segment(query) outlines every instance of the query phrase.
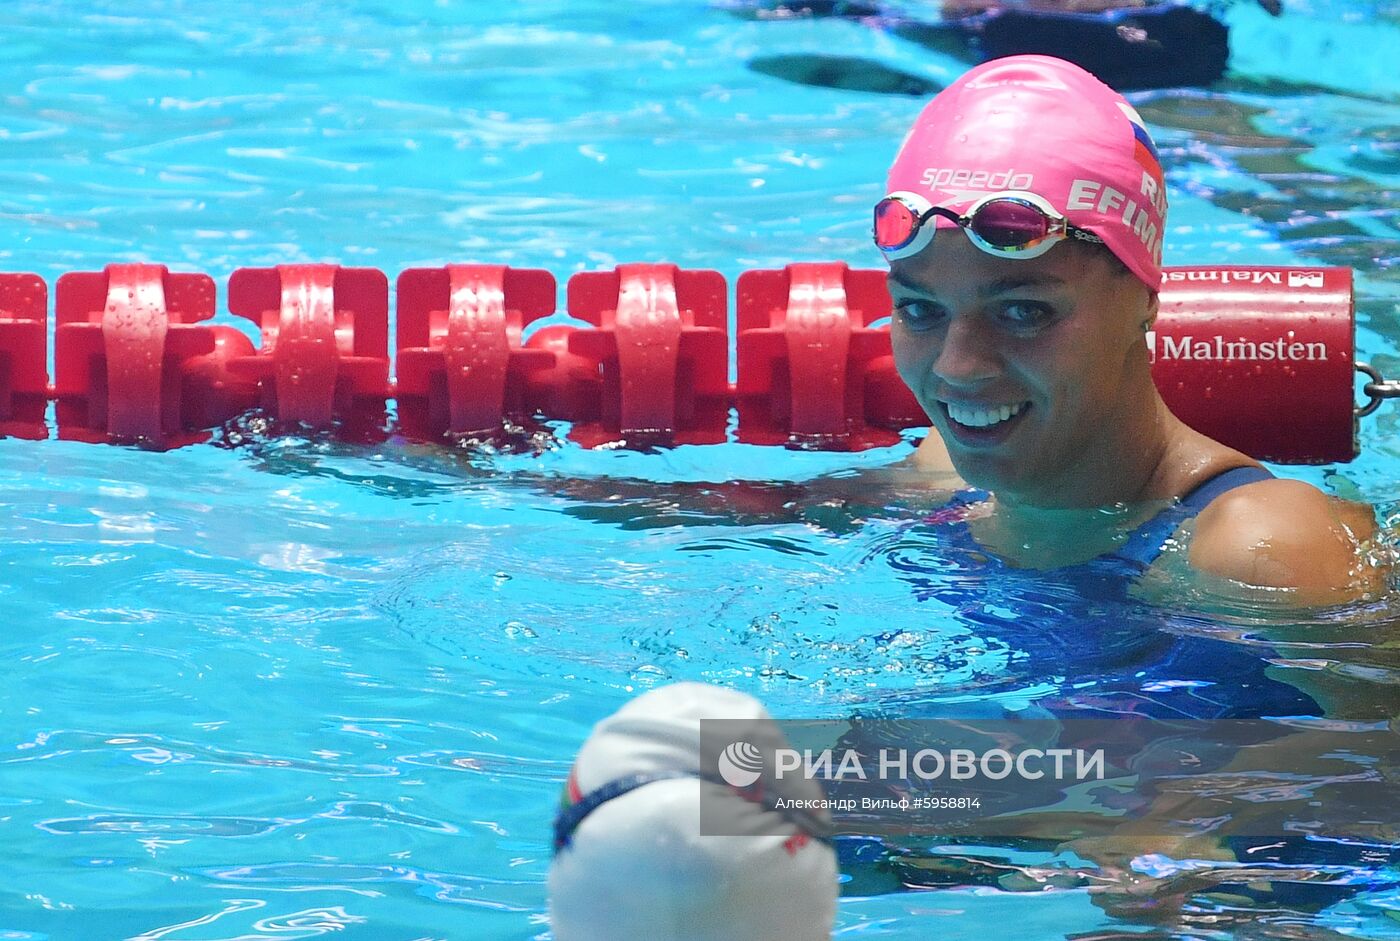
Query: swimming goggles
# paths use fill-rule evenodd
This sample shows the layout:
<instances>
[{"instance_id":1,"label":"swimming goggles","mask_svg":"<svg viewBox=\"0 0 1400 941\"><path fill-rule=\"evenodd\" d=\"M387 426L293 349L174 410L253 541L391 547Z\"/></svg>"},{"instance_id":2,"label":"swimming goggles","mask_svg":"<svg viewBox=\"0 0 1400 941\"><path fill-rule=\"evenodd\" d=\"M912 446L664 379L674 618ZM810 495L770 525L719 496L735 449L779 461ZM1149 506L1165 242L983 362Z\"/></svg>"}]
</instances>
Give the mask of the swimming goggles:
<instances>
[{"instance_id":1,"label":"swimming goggles","mask_svg":"<svg viewBox=\"0 0 1400 941\"><path fill-rule=\"evenodd\" d=\"M1040 256L1066 237L1102 244L1100 237L1074 226L1044 198L1026 191L1002 191L980 197L963 215L943 206L935 206L919 194L902 191L888 194L874 208L874 242L890 261L914 255L931 244L937 224L926 224L934 215L957 223L976 247L987 253L1003 258L1028 259Z\"/></svg>"},{"instance_id":2,"label":"swimming goggles","mask_svg":"<svg viewBox=\"0 0 1400 941\"><path fill-rule=\"evenodd\" d=\"M577 801L561 809L554 822L554 850L556 854L570 845L574 832L586 817L603 804L648 784L663 780L684 779L697 779L719 785L745 799L781 816L784 821L815 841L831 844L830 827L814 815L802 810L790 807L757 789L736 789L718 777L691 771L668 770L634 774L613 780L585 795Z\"/></svg>"}]
</instances>

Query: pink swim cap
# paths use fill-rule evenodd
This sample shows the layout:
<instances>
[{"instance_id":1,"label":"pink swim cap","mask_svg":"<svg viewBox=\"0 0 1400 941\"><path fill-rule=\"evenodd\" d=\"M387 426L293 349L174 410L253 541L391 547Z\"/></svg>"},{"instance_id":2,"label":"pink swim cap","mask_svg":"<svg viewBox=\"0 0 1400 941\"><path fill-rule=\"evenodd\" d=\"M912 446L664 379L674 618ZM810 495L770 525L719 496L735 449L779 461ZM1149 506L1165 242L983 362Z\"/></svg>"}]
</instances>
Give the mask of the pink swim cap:
<instances>
[{"instance_id":1,"label":"pink swim cap","mask_svg":"<svg viewBox=\"0 0 1400 941\"><path fill-rule=\"evenodd\" d=\"M1109 249L1153 291L1159 289L1167 193L1156 149L1139 115L1122 96L1076 65L1048 56L1022 55L993 60L971 69L940 93L922 111L898 153L888 177L888 193L912 192L935 204L963 213L976 199L997 191L1030 191L1046 199L1075 226L1100 236ZM940 217L935 220L940 227L954 224Z\"/></svg>"}]
</instances>

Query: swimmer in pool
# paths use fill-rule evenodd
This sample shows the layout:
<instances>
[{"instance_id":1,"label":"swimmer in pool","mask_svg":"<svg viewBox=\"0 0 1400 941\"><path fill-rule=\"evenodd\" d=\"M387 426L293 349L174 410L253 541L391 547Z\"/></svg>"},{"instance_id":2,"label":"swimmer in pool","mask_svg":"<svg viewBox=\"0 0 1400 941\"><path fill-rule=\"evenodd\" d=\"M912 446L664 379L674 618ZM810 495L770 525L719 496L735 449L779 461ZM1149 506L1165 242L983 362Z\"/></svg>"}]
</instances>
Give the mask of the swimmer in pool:
<instances>
[{"instance_id":1,"label":"swimmer in pool","mask_svg":"<svg viewBox=\"0 0 1400 941\"><path fill-rule=\"evenodd\" d=\"M899 151L874 214L874 238L890 264L893 348L898 371L935 426L912 460L923 472L957 478L992 495L972 522L976 538L999 555L1041 568L1082 561L1157 527L1163 506L1175 505L1166 538L1189 536L1188 560L1197 571L1262 588L1287 590L1303 603L1344 602L1380 589L1381 573L1361 563L1361 548L1375 528L1369 509L1332 499L1304 482L1274 478L1252 458L1195 432L1169 412L1153 383L1145 337L1157 313L1167 197L1155 145L1136 112L1121 96L1075 65L1044 56L1019 56L991 61L967 72L925 106ZM1090 509L1133 507L1099 532L1063 525ZM1161 542L1142 558L1150 564Z\"/></svg>"},{"instance_id":2,"label":"swimmer in pool","mask_svg":"<svg viewBox=\"0 0 1400 941\"><path fill-rule=\"evenodd\" d=\"M702 755L701 720L726 720L724 731L765 754L790 745L760 702L744 693L700 683L682 682L647 691L598 724L580 750L568 778L555 825L555 854L548 874L553 935L558 941L613 941L626 938L653 941L769 941L828 941L835 916L838 891L836 856L825 832L831 820L826 812L777 809L780 797L808 803L824 796L818 782L790 776L780 781L762 773L741 790L716 777L720 753ZM702 800L711 832L701 834Z\"/></svg>"}]
</instances>

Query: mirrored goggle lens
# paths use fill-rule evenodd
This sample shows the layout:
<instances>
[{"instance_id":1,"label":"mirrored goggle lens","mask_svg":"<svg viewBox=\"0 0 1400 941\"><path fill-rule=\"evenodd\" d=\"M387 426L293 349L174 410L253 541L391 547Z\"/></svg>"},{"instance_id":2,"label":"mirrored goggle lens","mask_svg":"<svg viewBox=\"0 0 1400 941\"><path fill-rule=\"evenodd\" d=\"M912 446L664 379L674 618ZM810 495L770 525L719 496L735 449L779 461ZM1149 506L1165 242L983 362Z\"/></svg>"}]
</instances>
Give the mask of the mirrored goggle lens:
<instances>
[{"instance_id":1,"label":"mirrored goggle lens","mask_svg":"<svg viewBox=\"0 0 1400 941\"><path fill-rule=\"evenodd\" d=\"M879 248L886 250L895 250L908 244L914 236L918 225L918 216L900 200L886 198L875 207L874 220L875 242Z\"/></svg>"},{"instance_id":2,"label":"mirrored goggle lens","mask_svg":"<svg viewBox=\"0 0 1400 941\"><path fill-rule=\"evenodd\" d=\"M969 227L974 234L993 247L1005 249L1015 249L1028 247L1050 235L1052 221L1036 207L1008 199L999 199L988 203L980 208L970 222Z\"/></svg>"}]
</instances>

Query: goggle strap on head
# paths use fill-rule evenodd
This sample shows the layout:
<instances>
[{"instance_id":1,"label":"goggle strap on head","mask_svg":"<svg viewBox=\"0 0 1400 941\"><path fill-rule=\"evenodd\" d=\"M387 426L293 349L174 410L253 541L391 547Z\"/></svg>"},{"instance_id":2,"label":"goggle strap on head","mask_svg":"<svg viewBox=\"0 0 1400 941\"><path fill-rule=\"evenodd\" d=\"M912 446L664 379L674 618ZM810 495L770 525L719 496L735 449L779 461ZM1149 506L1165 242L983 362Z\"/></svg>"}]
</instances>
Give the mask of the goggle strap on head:
<instances>
[{"instance_id":1,"label":"goggle strap on head","mask_svg":"<svg viewBox=\"0 0 1400 941\"><path fill-rule=\"evenodd\" d=\"M697 779L722 786L743 798L783 817L787 822L812 839L829 844L831 840L830 827L814 815L798 809L778 805L777 798L766 795L756 788L736 789L718 776L704 774L697 771L666 770L639 773L614 779L586 794L576 802L560 810L554 821L554 853L567 848L575 831L585 818L601 805L650 783L667 780L684 779Z\"/></svg>"}]
</instances>

